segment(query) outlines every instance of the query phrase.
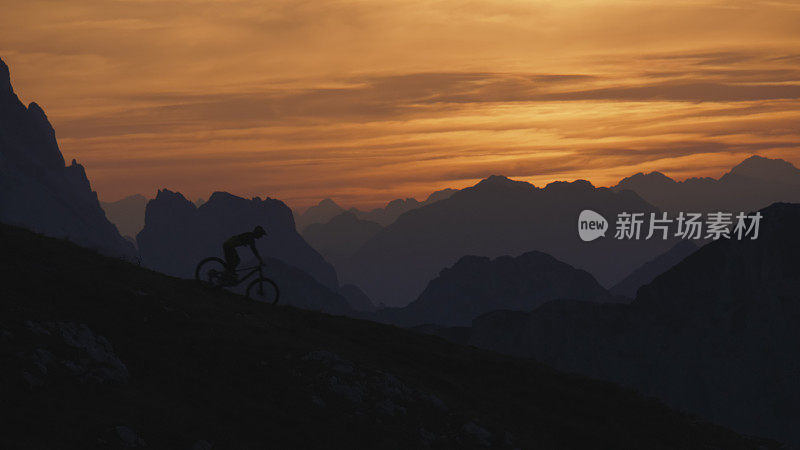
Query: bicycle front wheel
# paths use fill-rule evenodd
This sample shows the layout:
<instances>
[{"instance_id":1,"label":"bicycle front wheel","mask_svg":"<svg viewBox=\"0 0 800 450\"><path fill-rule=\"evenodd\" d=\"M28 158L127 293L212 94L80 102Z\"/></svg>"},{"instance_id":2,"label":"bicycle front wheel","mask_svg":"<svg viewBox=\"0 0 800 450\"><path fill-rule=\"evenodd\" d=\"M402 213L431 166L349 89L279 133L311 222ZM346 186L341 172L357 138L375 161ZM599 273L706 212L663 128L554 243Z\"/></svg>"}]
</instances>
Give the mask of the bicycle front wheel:
<instances>
[{"instance_id":1,"label":"bicycle front wheel","mask_svg":"<svg viewBox=\"0 0 800 450\"><path fill-rule=\"evenodd\" d=\"M277 304L280 294L278 286L271 280L265 277L261 277L251 282L248 286L246 293L247 297L254 300L273 304Z\"/></svg>"},{"instance_id":2,"label":"bicycle front wheel","mask_svg":"<svg viewBox=\"0 0 800 450\"><path fill-rule=\"evenodd\" d=\"M226 270L226 264L221 258L215 257L210 257L201 261L196 268L195 275L196 280L205 286L215 288L223 287L223 277Z\"/></svg>"}]
</instances>

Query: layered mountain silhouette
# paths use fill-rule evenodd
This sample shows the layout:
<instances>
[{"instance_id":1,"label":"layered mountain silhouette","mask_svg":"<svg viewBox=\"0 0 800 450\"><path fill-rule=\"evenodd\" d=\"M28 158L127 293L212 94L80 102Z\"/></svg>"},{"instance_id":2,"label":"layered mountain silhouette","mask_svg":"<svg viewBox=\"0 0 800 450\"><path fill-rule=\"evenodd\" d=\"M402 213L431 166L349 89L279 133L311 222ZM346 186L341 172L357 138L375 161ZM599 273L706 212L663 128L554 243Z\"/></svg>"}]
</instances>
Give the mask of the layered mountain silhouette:
<instances>
[{"instance_id":1,"label":"layered mountain silhouette","mask_svg":"<svg viewBox=\"0 0 800 450\"><path fill-rule=\"evenodd\" d=\"M27 106L20 102L11 85L9 67L0 59L0 221L17 224L51 236L64 237L107 254L133 259L137 256L134 246L123 238L113 224L108 221L90 184L83 167L74 160L67 167L57 143L55 132L42 109L35 102Z\"/></svg>"},{"instance_id":2,"label":"layered mountain silhouette","mask_svg":"<svg viewBox=\"0 0 800 450\"><path fill-rule=\"evenodd\" d=\"M223 192L214 192L206 202L198 207L179 193L163 189L147 205L144 229L136 236L143 264L161 272L181 277L193 277L196 264L207 256L222 256L222 244L228 237L251 230L257 225L261 225L267 230L267 236L256 241L260 254L272 257L307 273L324 286L334 291L338 289L337 275L333 267L296 232L292 212L283 202L272 198L261 199L257 197L249 200ZM243 267L254 257L242 252Z\"/></svg>"},{"instance_id":3,"label":"layered mountain silhouette","mask_svg":"<svg viewBox=\"0 0 800 450\"><path fill-rule=\"evenodd\" d=\"M350 211L346 211L334 217L326 223L315 223L308 226L303 233L305 240L337 268L345 261L367 241L383 229L378 223L360 219Z\"/></svg>"},{"instance_id":4,"label":"layered mountain silhouette","mask_svg":"<svg viewBox=\"0 0 800 450\"><path fill-rule=\"evenodd\" d=\"M396 199L389 202L382 208L377 208L367 211L362 211L356 208L351 208L347 210L362 220L377 223L382 226L388 225L395 221L400 215L410 210L425 206L449 197L458 190L448 188L434 192L421 202L414 198ZM297 217L298 229L304 234L307 226L317 223L324 224L345 211L343 208L327 197L318 203L320 204L311 207Z\"/></svg>"},{"instance_id":5,"label":"layered mountain silhouette","mask_svg":"<svg viewBox=\"0 0 800 450\"><path fill-rule=\"evenodd\" d=\"M385 208L378 208L368 211L360 211L354 208L350 209L359 219L375 222L383 226L386 226L392 223L401 215L408 211L435 203L448 198L454 194L457 190L449 188L434 192L421 202L414 198L398 199L393 200L386 204Z\"/></svg>"},{"instance_id":6,"label":"layered mountain silhouette","mask_svg":"<svg viewBox=\"0 0 800 450\"><path fill-rule=\"evenodd\" d=\"M552 183L541 189L525 182L514 181L502 176L492 176L471 187L457 192L447 199L407 212L364 244L342 271L342 277L355 282L374 301L394 306L406 305L420 294L429 280L435 278L441 268L451 266L465 254L493 257L508 255L515 256L527 251L541 251L577 268L590 272L601 284L610 285L619 281L637 267L671 247L675 243L656 239L635 241L613 239L613 230L604 238L589 243L581 241L577 233L577 219L582 210L591 209L608 218L611 229L618 214L623 211L649 213L657 210L631 191L615 192L606 188L596 188L586 181Z\"/></svg>"},{"instance_id":7,"label":"layered mountain silhouette","mask_svg":"<svg viewBox=\"0 0 800 450\"><path fill-rule=\"evenodd\" d=\"M71 244L0 224L0 270L5 274L0 305L0 396L8 413L0 439L1 448L295 448L499 448L778 449L776 442L743 436L675 411L622 387L556 371L529 359L517 359L370 322L254 302L227 292L203 290L192 281L173 278L86 250Z\"/></svg>"},{"instance_id":8,"label":"layered mountain silhouette","mask_svg":"<svg viewBox=\"0 0 800 450\"><path fill-rule=\"evenodd\" d=\"M588 272L576 269L542 252L529 252L517 257L504 256L493 259L487 257L467 256L462 258L453 266L442 271L437 278L431 281L417 300L402 308L389 308L379 311L376 315L377 320L404 326L415 326L425 324L456 326L470 325L475 318L490 311L499 310L531 311L546 301L565 298L593 301L612 301L612 297Z\"/></svg>"},{"instance_id":9,"label":"layered mountain silhouette","mask_svg":"<svg viewBox=\"0 0 800 450\"><path fill-rule=\"evenodd\" d=\"M124 236L135 240L135 236L143 229L144 225L145 211L148 200L142 194L135 194L113 202L99 202L109 220L116 225L120 233Z\"/></svg>"},{"instance_id":10,"label":"layered mountain silhouette","mask_svg":"<svg viewBox=\"0 0 800 450\"><path fill-rule=\"evenodd\" d=\"M317 205L310 207L301 214L297 214L297 231L303 231L308 226L315 223L326 223L336 216L346 211L329 198L321 200Z\"/></svg>"},{"instance_id":11,"label":"layered mountain silhouette","mask_svg":"<svg viewBox=\"0 0 800 450\"><path fill-rule=\"evenodd\" d=\"M775 204L763 210L762 230L758 240L721 240L707 244L639 290L634 303L611 305L571 300L548 302L532 312L495 311L477 318L469 330L450 331L432 328L422 330L460 339L473 345L520 356L532 357L561 369L618 382L660 399L674 407L694 413L748 434L764 435L800 444L800 378L796 377L800 359L800 254L800 204Z\"/></svg>"},{"instance_id":12,"label":"layered mountain silhouette","mask_svg":"<svg viewBox=\"0 0 800 450\"><path fill-rule=\"evenodd\" d=\"M624 279L610 289L613 294L627 297L634 298L639 288L644 285L648 284L658 276L677 264L694 252L698 249L698 245L691 241L685 240L681 241L668 251L639 267Z\"/></svg>"},{"instance_id":13,"label":"layered mountain silhouette","mask_svg":"<svg viewBox=\"0 0 800 450\"><path fill-rule=\"evenodd\" d=\"M770 159L759 156L751 156L718 179L710 178L692 178L678 182L658 172L646 174L640 173L624 179L611 189L619 191L627 189L635 192L648 202L665 211L704 212L722 211L735 212L748 212L763 208L775 202L800 202L800 171L790 163L780 159Z\"/></svg>"}]
</instances>

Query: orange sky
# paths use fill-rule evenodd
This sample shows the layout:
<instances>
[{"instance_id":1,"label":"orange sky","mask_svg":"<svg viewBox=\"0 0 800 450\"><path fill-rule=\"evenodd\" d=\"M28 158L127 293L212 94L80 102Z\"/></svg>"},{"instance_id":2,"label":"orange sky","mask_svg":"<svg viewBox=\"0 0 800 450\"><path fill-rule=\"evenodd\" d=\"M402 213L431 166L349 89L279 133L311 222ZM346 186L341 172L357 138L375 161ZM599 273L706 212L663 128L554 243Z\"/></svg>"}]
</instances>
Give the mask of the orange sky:
<instances>
[{"instance_id":1,"label":"orange sky","mask_svg":"<svg viewBox=\"0 0 800 450\"><path fill-rule=\"evenodd\" d=\"M171 0L36 0L4 4L0 20L0 56L11 66L14 88L24 102L38 101L52 119L65 159L77 158L85 167L102 200L113 200L135 192L152 196L160 186L181 191L191 198L206 197L214 189L246 196L272 196L300 208L328 196L345 206L373 206L397 197L424 197L435 189L466 186L495 172L541 185L554 180L588 179L597 185L609 185L638 171L660 170L678 179L698 175L718 176L751 153L800 161L800 0L493 0Z\"/></svg>"}]
</instances>

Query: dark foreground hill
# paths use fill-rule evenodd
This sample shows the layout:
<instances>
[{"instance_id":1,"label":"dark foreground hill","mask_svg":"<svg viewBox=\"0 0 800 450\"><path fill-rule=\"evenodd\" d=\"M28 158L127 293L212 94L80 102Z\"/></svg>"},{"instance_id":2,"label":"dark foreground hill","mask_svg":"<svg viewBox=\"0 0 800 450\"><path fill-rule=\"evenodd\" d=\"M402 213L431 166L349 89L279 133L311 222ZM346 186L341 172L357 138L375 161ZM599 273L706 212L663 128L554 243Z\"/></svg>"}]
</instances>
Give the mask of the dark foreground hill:
<instances>
[{"instance_id":1,"label":"dark foreground hill","mask_svg":"<svg viewBox=\"0 0 800 450\"><path fill-rule=\"evenodd\" d=\"M0 269L5 276L0 288L0 396L6 416L0 436L0 448L112 448L146 446L153 448L448 448L454 447L711 449L776 448L774 443L744 437L675 412L612 384L566 375L529 360L520 360L373 323L283 307L255 303L231 294L206 292L190 281L172 278L56 240L0 225Z\"/></svg>"}]
</instances>

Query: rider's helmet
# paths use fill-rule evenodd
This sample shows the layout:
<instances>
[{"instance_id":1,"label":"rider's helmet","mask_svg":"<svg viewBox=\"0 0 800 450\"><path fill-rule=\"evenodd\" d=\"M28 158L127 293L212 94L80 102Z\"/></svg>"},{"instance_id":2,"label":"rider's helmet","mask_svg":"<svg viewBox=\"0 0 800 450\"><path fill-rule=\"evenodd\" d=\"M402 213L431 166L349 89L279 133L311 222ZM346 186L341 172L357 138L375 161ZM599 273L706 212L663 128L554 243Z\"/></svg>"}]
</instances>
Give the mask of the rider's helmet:
<instances>
[{"instance_id":1,"label":"rider's helmet","mask_svg":"<svg viewBox=\"0 0 800 450\"><path fill-rule=\"evenodd\" d=\"M265 230L262 226L258 225L260 226L256 226L254 230L254 234L258 237L260 237L266 235L266 231Z\"/></svg>"}]
</instances>

